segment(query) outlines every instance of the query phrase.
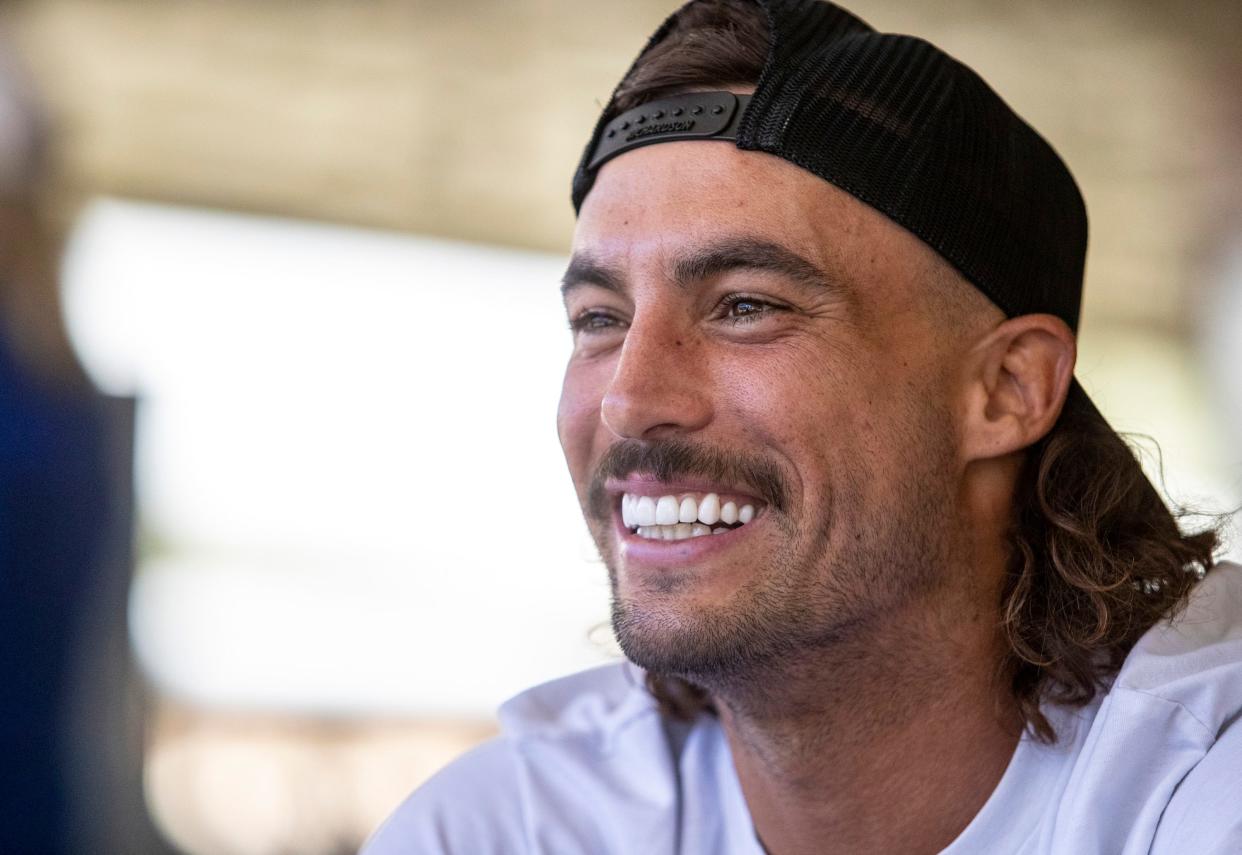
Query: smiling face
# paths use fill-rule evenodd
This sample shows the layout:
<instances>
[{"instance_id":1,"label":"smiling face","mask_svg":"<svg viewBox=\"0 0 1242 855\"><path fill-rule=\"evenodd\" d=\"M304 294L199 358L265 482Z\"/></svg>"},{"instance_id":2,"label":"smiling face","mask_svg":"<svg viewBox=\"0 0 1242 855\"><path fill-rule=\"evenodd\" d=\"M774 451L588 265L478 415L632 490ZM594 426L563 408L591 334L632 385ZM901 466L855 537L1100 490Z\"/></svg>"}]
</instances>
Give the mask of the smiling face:
<instances>
[{"instance_id":1,"label":"smiling face","mask_svg":"<svg viewBox=\"0 0 1242 855\"><path fill-rule=\"evenodd\" d=\"M856 199L783 160L723 143L676 142L636 149L605 164L581 210L564 296L574 338L558 415L559 435L589 526L611 575L616 633L627 655L643 667L708 683L839 640L940 589L955 557L960 473L953 412L963 341L946 315L956 275L923 243Z\"/></svg>"}]
</instances>

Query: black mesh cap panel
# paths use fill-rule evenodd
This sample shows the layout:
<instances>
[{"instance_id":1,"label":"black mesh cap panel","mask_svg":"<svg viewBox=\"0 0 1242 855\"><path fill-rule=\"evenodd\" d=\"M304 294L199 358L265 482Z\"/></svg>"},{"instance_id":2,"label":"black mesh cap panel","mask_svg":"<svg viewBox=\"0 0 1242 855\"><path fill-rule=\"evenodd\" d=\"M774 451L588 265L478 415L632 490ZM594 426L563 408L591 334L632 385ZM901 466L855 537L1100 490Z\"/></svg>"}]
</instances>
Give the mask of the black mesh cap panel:
<instances>
[{"instance_id":1,"label":"black mesh cap panel","mask_svg":"<svg viewBox=\"0 0 1242 855\"><path fill-rule=\"evenodd\" d=\"M926 41L907 36L879 33L840 7L818 0L757 0L769 19L770 42L766 63L737 133L737 147L774 154L828 181L889 217L929 245L1010 316L1046 311L1077 329L1087 237L1087 213L1076 183L1055 151L971 70ZM618 113L614 102L609 101L573 182L573 204L578 211L598 171L587 167L604 125ZM655 32L643 53L667 37L681 9Z\"/></svg>"}]
</instances>

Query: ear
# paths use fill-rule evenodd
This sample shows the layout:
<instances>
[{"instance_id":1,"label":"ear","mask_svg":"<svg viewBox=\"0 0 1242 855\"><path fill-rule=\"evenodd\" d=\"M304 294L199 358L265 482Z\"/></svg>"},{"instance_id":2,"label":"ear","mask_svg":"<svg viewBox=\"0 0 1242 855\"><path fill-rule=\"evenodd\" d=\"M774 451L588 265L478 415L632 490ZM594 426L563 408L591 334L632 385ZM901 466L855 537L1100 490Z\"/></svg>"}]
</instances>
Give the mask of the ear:
<instances>
[{"instance_id":1,"label":"ear","mask_svg":"<svg viewBox=\"0 0 1242 855\"><path fill-rule=\"evenodd\" d=\"M1039 440L1051 429L1061 411L1071 380L1076 358L1076 339L1064 321L1052 315L1032 314L1009 319L998 326L971 351L967 364L965 411L962 426L962 452L966 461L1000 457L1023 449Z\"/></svg>"}]
</instances>

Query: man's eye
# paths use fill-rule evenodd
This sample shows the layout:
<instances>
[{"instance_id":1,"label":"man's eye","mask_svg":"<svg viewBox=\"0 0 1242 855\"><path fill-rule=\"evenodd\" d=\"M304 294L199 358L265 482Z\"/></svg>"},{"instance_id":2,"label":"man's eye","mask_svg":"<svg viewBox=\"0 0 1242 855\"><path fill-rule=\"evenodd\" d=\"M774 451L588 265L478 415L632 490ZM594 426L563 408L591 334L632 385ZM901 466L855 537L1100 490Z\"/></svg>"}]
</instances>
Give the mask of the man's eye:
<instances>
[{"instance_id":1,"label":"man's eye","mask_svg":"<svg viewBox=\"0 0 1242 855\"><path fill-rule=\"evenodd\" d=\"M605 312L587 311L571 319L570 324L571 331L575 333L592 333L611 329L619 325L619 320Z\"/></svg>"},{"instance_id":2,"label":"man's eye","mask_svg":"<svg viewBox=\"0 0 1242 855\"><path fill-rule=\"evenodd\" d=\"M724 319L739 323L752 322L763 318L778 310L781 308L767 301L740 295L736 295L725 299L721 305L721 313Z\"/></svg>"}]
</instances>

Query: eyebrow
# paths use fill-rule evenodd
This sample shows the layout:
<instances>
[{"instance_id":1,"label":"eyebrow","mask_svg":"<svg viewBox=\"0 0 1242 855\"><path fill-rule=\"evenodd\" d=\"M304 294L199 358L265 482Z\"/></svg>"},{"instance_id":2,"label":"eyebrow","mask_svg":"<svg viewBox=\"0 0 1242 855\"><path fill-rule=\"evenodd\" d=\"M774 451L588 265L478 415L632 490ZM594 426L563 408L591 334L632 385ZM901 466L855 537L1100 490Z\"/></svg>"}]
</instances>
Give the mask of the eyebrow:
<instances>
[{"instance_id":1,"label":"eyebrow","mask_svg":"<svg viewBox=\"0 0 1242 855\"><path fill-rule=\"evenodd\" d=\"M574 288L589 285L593 285L619 293L624 293L624 277L617 268L608 265L588 253L579 253L572 257L568 267L561 280L561 292L564 297Z\"/></svg>"},{"instance_id":2,"label":"eyebrow","mask_svg":"<svg viewBox=\"0 0 1242 855\"><path fill-rule=\"evenodd\" d=\"M781 244L762 238L744 237L722 240L697 248L671 261L670 272L672 280L681 287L735 270L748 270L774 273L815 289L833 290L834 286L818 266ZM581 285L593 285L620 293L625 292L625 278L621 271L601 261L587 252L573 256L562 280L562 295Z\"/></svg>"},{"instance_id":3,"label":"eyebrow","mask_svg":"<svg viewBox=\"0 0 1242 855\"><path fill-rule=\"evenodd\" d=\"M683 286L736 270L748 270L774 273L815 288L827 289L829 285L823 272L814 264L781 244L758 238L744 238L715 243L696 250L686 256L673 260L671 267L674 281Z\"/></svg>"}]
</instances>

